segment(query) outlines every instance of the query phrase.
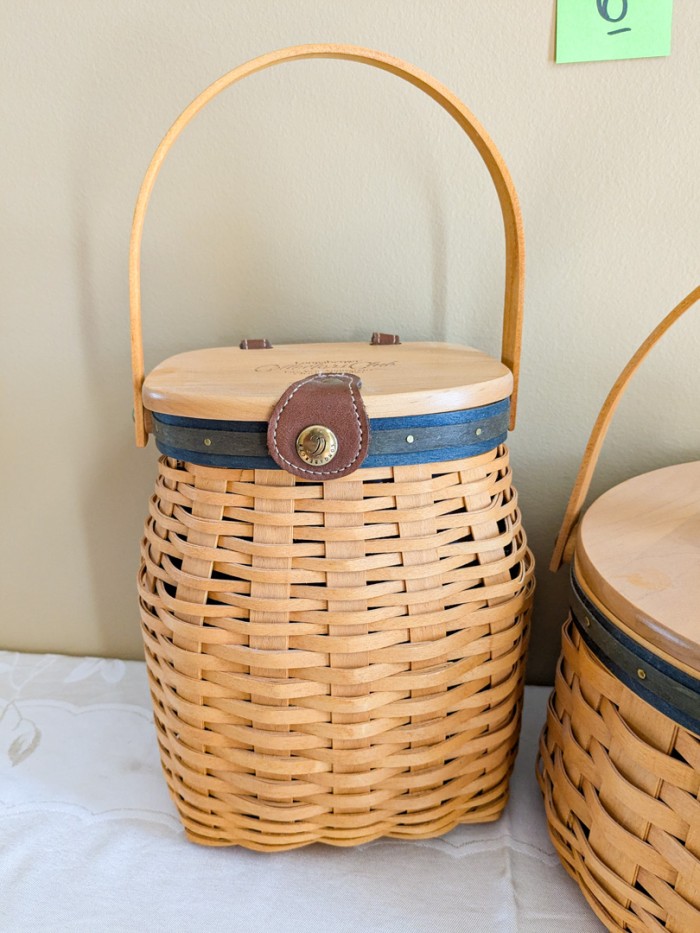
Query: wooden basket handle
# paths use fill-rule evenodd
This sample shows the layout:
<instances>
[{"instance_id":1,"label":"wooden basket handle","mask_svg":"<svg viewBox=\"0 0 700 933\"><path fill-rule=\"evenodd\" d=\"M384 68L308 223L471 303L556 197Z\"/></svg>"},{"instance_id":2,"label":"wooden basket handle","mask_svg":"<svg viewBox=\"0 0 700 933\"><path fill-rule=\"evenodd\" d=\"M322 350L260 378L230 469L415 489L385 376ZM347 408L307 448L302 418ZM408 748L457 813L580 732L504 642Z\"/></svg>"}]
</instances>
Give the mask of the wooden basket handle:
<instances>
[{"instance_id":1,"label":"wooden basket handle","mask_svg":"<svg viewBox=\"0 0 700 933\"><path fill-rule=\"evenodd\" d=\"M141 396L144 372L141 315L140 254L145 213L155 181L166 156L178 136L199 111L223 90L248 76L282 62L313 58L329 58L351 60L370 65L396 75L422 90L448 112L470 138L487 167L499 197L505 228L506 276L502 344L502 362L512 370L514 384L511 403L511 429L515 424L521 340L524 276L524 239L519 205L510 175L498 151L481 125L464 105L452 92L426 73L409 64L380 52L348 45L324 45L295 46L265 54L233 69L211 84L181 113L159 145L144 177L136 203L131 234L129 260L131 344L136 442L138 446L145 446L148 438L148 422Z\"/></svg>"},{"instance_id":2,"label":"wooden basket handle","mask_svg":"<svg viewBox=\"0 0 700 933\"><path fill-rule=\"evenodd\" d=\"M589 438L579 470L570 496L561 528L558 534L549 569L556 572L564 561L570 561L575 541L575 535L584 502L588 493L597 462L608 430L614 414L623 395L632 377L650 351L675 322L700 299L700 286L689 293L659 324L634 353L612 387L600 411Z\"/></svg>"}]
</instances>

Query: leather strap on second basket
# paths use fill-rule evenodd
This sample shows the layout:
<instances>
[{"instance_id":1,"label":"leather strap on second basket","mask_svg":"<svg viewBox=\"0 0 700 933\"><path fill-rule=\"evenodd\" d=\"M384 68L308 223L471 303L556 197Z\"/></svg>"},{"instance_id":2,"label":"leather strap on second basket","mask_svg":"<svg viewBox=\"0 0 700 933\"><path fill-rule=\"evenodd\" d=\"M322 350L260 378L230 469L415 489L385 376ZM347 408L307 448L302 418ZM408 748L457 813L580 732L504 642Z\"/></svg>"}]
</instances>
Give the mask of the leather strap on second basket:
<instances>
[{"instance_id":1,"label":"leather strap on second basket","mask_svg":"<svg viewBox=\"0 0 700 933\"><path fill-rule=\"evenodd\" d=\"M513 373L510 428L514 428L517 401L520 361L524 279L524 236L518 200L510 175L500 154L484 129L474 116L450 90L423 71L401 60L377 51L348 45L325 44L296 46L265 54L228 72L205 89L179 116L159 145L145 175L136 203L131 234L129 260L131 346L136 446L146 446L151 421L144 407L141 393L144 377L141 313L140 256L145 214L157 176L170 149L182 131L201 109L223 90L250 75L286 61L315 58L342 59L363 63L391 73L414 85L438 103L458 124L471 140L486 165L498 195L504 223L506 268L502 344L502 361Z\"/></svg>"},{"instance_id":2,"label":"leather strap on second basket","mask_svg":"<svg viewBox=\"0 0 700 933\"><path fill-rule=\"evenodd\" d=\"M550 565L551 571L557 571L564 561L568 562L572 556L576 529L606 435L614 414L631 378L653 347L678 319L700 299L700 285L685 297L660 323L641 345L631 358L611 389L601 409L588 441L580 467L567 506L562 525L557 538Z\"/></svg>"}]
</instances>

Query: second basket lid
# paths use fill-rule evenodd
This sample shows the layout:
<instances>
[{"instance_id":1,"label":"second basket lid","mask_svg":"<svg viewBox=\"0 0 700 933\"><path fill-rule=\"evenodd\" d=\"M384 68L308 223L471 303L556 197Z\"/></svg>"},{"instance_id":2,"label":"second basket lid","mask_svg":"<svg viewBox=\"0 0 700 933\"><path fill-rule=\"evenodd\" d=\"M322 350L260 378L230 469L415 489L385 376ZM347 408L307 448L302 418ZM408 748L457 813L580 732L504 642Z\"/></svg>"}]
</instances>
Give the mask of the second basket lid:
<instances>
[{"instance_id":1,"label":"second basket lid","mask_svg":"<svg viewBox=\"0 0 700 933\"><path fill-rule=\"evenodd\" d=\"M470 347L434 342L414 342L388 345L356 343L293 344L264 349L225 347L192 351L169 358L154 368L144 381L143 401L146 408L157 413L197 418L233 421L264 421L268 419L278 400L291 383L320 372L350 372L362 380L362 397L369 418L395 417L472 409L510 397L513 384L511 371L500 362Z\"/></svg>"},{"instance_id":2,"label":"second basket lid","mask_svg":"<svg viewBox=\"0 0 700 933\"><path fill-rule=\"evenodd\" d=\"M643 641L700 674L700 495L700 461L663 468L631 479L613 488L596 500L586 513L581 523L576 548L576 568L594 597Z\"/></svg>"}]
</instances>

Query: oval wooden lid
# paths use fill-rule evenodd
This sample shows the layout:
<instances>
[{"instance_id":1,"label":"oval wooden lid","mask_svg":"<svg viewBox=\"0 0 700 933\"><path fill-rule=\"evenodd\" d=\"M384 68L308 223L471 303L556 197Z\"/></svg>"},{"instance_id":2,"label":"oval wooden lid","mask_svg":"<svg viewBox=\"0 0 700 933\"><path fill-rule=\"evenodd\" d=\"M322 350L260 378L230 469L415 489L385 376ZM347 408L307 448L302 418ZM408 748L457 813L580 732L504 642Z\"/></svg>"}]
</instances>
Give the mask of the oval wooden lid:
<instances>
[{"instance_id":1,"label":"oval wooden lid","mask_svg":"<svg viewBox=\"0 0 700 933\"><path fill-rule=\"evenodd\" d=\"M472 348L442 343L417 342L395 345L372 346L363 343L309 344L284 345L264 350L241 350L235 346L192 351L169 358L152 370L143 383L143 399L146 409L159 413L218 420L267 420L280 397L290 384L319 372L353 372L362 379L362 398L370 418L394 417L471 409L510 397L513 382L510 370L501 363Z\"/></svg>"},{"instance_id":2,"label":"oval wooden lid","mask_svg":"<svg viewBox=\"0 0 700 933\"><path fill-rule=\"evenodd\" d=\"M668 467L635 477L609 490L590 507L582 520L576 545L576 568L598 600L645 642L700 673L700 461Z\"/></svg>"}]
</instances>

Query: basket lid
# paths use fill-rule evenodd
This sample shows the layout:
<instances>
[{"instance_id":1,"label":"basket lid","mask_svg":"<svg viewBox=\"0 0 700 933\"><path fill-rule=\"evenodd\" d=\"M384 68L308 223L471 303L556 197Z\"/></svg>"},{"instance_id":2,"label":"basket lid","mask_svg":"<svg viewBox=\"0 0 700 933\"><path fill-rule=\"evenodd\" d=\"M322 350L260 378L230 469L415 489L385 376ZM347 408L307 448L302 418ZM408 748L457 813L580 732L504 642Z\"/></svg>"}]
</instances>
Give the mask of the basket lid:
<instances>
[{"instance_id":1,"label":"basket lid","mask_svg":"<svg viewBox=\"0 0 700 933\"><path fill-rule=\"evenodd\" d=\"M700 461L668 467L635 477L611 489L594 502L582 519L576 546L576 564L578 572L599 602L648 645L700 674L700 495Z\"/></svg>"},{"instance_id":2,"label":"basket lid","mask_svg":"<svg viewBox=\"0 0 700 933\"><path fill-rule=\"evenodd\" d=\"M356 343L289 344L266 349L244 350L236 346L196 350L173 356L155 367L146 378L143 387L143 403L148 410L163 414L231 421L267 421L278 400L291 383L320 372L347 372L356 374L362 381L361 393L369 418L396 417L471 409L509 398L514 381L510 370L500 362L470 347L434 342L415 342L392 345L374 345Z\"/></svg>"}]
</instances>

